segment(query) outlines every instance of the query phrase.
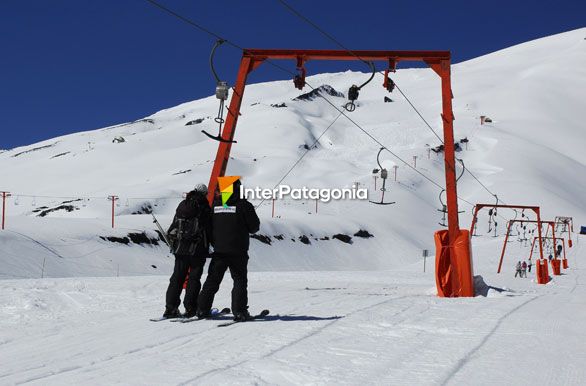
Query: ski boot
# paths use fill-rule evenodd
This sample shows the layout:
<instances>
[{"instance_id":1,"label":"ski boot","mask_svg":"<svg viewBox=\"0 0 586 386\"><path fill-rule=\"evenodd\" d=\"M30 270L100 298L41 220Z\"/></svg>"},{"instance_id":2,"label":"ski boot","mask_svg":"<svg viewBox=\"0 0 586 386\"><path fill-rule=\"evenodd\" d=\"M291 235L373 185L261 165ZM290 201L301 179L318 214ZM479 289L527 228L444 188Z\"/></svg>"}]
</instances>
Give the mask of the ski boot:
<instances>
[{"instance_id":1,"label":"ski boot","mask_svg":"<svg viewBox=\"0 0 586 386\"><path fill-rule=\"evenodd\" d=\"M174 318L180 318L181 316L181 314L177 308L172 309L166 308L164 314L163 313L163 318L171 319Z\"/></svg>"},{"instance_id":2,"label":"ski boot","mask_svg":"<svg viewBox=\"0 0 586 386\"><path fill-rule=\"evenodd\" d=\"M196 309L192 308L188 308L190 309L186 309L185 313L183 315L184 318L192 318L198 315Z\"/></svg>"},{"instance_id":3,"label":"ski boot","mask_svg":"<svg viewBox=\"0 0 586 386\"><path fill-rule=\"evenodd\" d=\"M211 310L199 310L199 308L196 312L196 315L198 319L207 319L211 317L212 315Z\"/></svg>"},{"instance_id":4,"label":"ski boot","mask_svg":"<svg viewBox=\"0 0 586 386\"><path fill-rule=\"evenodd\" d=\"M235 311L233 320L238 322L242 322L252 320L253 318L248 311L249 310L245 310L240 312L236 312Z\"/></svg>"}]
</instances>

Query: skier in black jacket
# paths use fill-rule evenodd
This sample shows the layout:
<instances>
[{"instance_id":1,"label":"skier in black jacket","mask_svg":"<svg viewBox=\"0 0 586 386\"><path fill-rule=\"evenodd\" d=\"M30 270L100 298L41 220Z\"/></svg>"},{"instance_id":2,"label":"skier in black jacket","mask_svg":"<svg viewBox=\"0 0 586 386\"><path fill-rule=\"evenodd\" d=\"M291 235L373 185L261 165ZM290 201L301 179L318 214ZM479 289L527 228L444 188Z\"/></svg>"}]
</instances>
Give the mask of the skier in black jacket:
<instances>
[{"instance_id":1,"label":"skier in black jacket","mask_svg":"<svg viewBox=\"0 0 586 386\"><path fill-rule=\"evenodd\" d=\"M210 208L206 197L208 188L203 184L199 184L194 190L188 193L185 199L178 205L174 219L167 233L171 243L171 249L175 256L175 262L173 274L170 278L168 288L166 292L166 308L163 316L167 318L176 318L181 316L179 309L181 292L188 273L189 272L184 300L185 312L185 317L191 317L196 315L197 307L197 297L201 287L200 281L204 266L209 253L209 245L208 241L211 237L211 219Z\"/></svg>"},{"instance_id":2,"label":"skier in black jacket","mask_svg":"<svg viewBox=\"0 0 586 386\"><path fill-rule=\"evenodd\" d=\"M260 222L253 205L245 199L240 197L240 181L236 181L233 185L234 193L228 200L224 206L219 202L213 207L212 222L212 228L214 252L210 265L207 278L198 299L198 316L202 318L209 317L212 304L226 270L229 269L233 280L232 299L231 306L234 320L243 321L249 319L247 289L247 272L249 241L249 235L259 230Z\"/></svg>"}]
</instances>

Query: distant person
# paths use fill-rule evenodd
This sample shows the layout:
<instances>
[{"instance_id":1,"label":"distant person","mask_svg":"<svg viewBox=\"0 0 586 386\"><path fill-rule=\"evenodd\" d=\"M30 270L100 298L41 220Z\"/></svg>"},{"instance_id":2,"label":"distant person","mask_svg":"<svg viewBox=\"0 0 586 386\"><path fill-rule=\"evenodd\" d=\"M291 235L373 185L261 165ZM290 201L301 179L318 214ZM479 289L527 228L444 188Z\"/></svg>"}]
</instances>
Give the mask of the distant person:
<instances>
[{"instance_id":1,"label":"distant person","mask_svg":"<svg viewBox=\"0 0 586 386\"><path fill-rule=\"evenodd\" d=\"M563 249L562 245L559 245L557 246L556 257L560 257L562 253Z\"/></svg>"},{"instance_id":2,"label":"distant person","mask_svg":"<svg viewBox=\"0 0 586 386\"><path fill-rule=\"evenodd\" d=\"M528 278L527 277L527 264L524 260L522 263L522 277Z\"/></svg>"},{"instance_id":3,"label":"distant person","mask_svg":"<svg viewBox=\"0 0 586 386\"><path fill-rule=\"evenodd\" d=\"M528 266L527 264L528 270L528 272L531 273L532 265L532 261L530 257L528 260Z\"/></svg>"},{"instance_id":4,"label":"distant person","mask_svg":"<svg viewBox=\"0 0 586 386\"><path fill-rule=\"evenodd\" d=\"M248 251L251 233L255 233L259 230L260 222L253 205L239 195L241 183L238 179L233 185L233 193L224 205L220 202L216 202L213 209L212 220L213 245L214 251L207 278L198 299L198 318L209 318L215 294L219 289L222 280L227 269L229 269L233 282L233 287L231 295L231 308L235 321L245 321L251 318L248 311L247 278Z\"/></svg>"},{"instance_id":5,"label":"distant person","mask_svg":"<svg viewBox=\"0 0 586 386\"><path fill-rule=\"evenodd\" d=\"M551 254L549 254L548 259L550 263L553 258L553 255Z\"/></svg>"},{"instance_id":6,"label":"distant person","mask_svg":"<svg viewBox=\"0 0 586 386\"><path fill-rule=\"evenodd\" d=\"M520 276L518 277L522 277L522 271L521 273L522 267L521 261L517 261L519 262L516 265L516 270L515 277Z\"/></svg>"},{"instance_id":7,"label":"distant person","mask_svg":"<svg viewBox=\"0 0 586 386\"><path fill-rule=\"evenodd\" d=\"M166 305L163 317L167 318L192 317L196 315L198 295L201 287L200 281L206 260L209 254L209 245L208 241L211 236L211 221L210 208L206 197L208 188L203 184L199 184L193 191L187 193L186 197L178 206L172 223L167 233L171 250L175 257L174 269L166 293ZM185 314L179 313L180 296L189 271L184 300Z\"/></svg>"}]
</instances>

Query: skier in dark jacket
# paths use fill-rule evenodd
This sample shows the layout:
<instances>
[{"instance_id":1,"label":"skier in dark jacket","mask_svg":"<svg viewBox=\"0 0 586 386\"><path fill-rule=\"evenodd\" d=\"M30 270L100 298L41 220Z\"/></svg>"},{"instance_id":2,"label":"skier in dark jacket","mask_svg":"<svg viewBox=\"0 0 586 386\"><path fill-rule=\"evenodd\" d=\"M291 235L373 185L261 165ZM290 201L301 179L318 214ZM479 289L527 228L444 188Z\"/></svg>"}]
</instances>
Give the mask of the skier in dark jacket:
<instances>
[{"instance_id":1,"label":"skier in dark jacket","mask_svg":"<svg viewBox=\"0 0 586 386\"><path fill-rule=\"evenodd\" d=\"M226 270L229 269L233 280L232 299L231 306L235 321L244 321L249 319L247 289L247 272L249 241L249 235L259 230L260 222L253 205L245 199L240 197L240 180L233 184L234 193L227 201L225 206L218 201L213 209L212 220L212 228L214 252L210 265L207 278L198 299L198 316L202 318L209 317L212 304Z\"/></svg>"},{"instance_id":2,"label":"skier in dark jacket","mask_svg":"<svg viewBox=\"0 0 586 386\"><path fill-rule=\"evenodd\" d=\"M163 316L169 318L176 318L181 316L179 309L181 292L188 273L189 272L184 300L185 317L192 317L196 315L197 307L197 297L201 287L200 281L204 266L209 253L209 245L208 241L211 237L211 217L210 208L206 197L207 187L203 184L199 184L194 190L188 193L185 199L178 205L174 219L167 233L171 243L171 249L175 256L174 271L169 281L169 285L166 294L166 308Z\"/></svg>"}]
</instances>

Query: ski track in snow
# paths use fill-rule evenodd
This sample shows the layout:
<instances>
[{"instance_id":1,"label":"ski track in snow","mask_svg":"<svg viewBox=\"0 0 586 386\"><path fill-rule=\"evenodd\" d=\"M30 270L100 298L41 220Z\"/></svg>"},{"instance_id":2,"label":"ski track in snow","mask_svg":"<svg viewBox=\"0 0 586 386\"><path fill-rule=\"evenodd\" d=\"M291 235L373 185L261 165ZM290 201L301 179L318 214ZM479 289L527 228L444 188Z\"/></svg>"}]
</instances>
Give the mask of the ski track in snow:
<instances>
[{"instance_id":1,"label":"ski track in snow","mask_svg":"<svg viewBox=\"0 0 586 386\"><path fill-rule=\"evenodd\" d=\"M525 301L520 304L499 318L497 322L488 334L485 335L478 345L471 350L457 362L453 369L449 373L447 377L440 383L444 385L448 384L457 373L469 362L475 359L476 353L483 347L499 328L504 321L512 314L516 312L531 302L536 300L541 296L536 296Z\"/></svg>"},{"instance_id":2,"label":"ski track in snow","mask_svg":"<svg viewBox=\"0 0 586 386\"><path fill-rule=\"evenodd\" d=\"M334 319L315 329L309 333L293 341L271 351L257 358L247 359L235 364L226 366L226 367L219 369L215 369L199 375L193 378L180 383L180 385L185 385L198 380L203 380L204 377L220 372L230 370L252 361L262 360L263 359L268 358L278 353L312 337L320 333L340 320L341 319ZM353 315L390 302L406 298L411 296L404 296L402 297L389 299L376 304L372 305L356 310L349 314L342 317L344 318L350 317ZM391 318L403 313L413 306L409 306L396 314L390 315Z\"/></svg>"},{"instance_id":3,"label":"ski track in snow","mask_svg":"<svg viewBox=\"0 0 586 386\"><path fill-rule=\"evenodd\" d=\"M429 293L434 275L418 273L419 264L411 269L373 273L363 272L253 273L250 281L252 306L259 304L274 311L268 320L239 324L222 329L216 327L219 321L204 321L187 324L148 321L149 314L160 311L166 281L164 277L127 278L18 280L0 282L2 297L16 296L45 304L42 308L17 311L27 318L21 323L2 321L0 356L5 358L0 376L0 383L13 384L27 383L44 385L78 383L93 384L103 383L152 384L361 384L366 378L376 384L485 384L504 383L529 384L539 379L545 384L580 385L585 372L578 365L585 355L577 354L583 338L580 319L586 291L580 283L581 265L573 267L546 286L538 286L530 280L514 279L509 273L499 275L492 273L497 261L495 257L475 264L488 282L515 290L486 298L462 299L440 299ZM555 360L548 361L573 346L555 346L558 340L574 345L574 359L568 356L563 373ZM476 241L480 255L499 246L499 241L487 238ZM230 284L224 284L215 305L227 304ZM502 359L520 362L520 369L499 370ZM577 245L571 255L582 255L585 249ZM533 358L547 358L536 367ZM533 372L515 383L520 373ZM577 336L564 336L567 327ZM539 316L546 309L546 317Z\"/></svg>"}]
</instances>

